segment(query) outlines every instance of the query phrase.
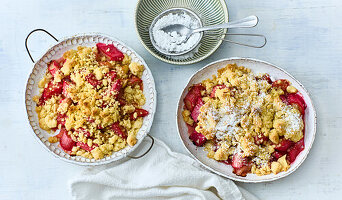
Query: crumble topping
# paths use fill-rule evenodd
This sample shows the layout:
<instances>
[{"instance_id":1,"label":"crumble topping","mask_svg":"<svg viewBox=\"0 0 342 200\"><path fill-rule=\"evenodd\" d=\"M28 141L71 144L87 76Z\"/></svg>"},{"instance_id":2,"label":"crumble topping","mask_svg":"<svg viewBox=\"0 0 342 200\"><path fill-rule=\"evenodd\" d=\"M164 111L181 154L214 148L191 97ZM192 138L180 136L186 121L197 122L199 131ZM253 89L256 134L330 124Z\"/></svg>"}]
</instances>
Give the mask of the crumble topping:
<instances>
[{"instance_id":1,"label":"crumble topping","mask_svg":"<svg viewBox=\"0 0 342 200\"><path fill-rule=\"evenodd\" d=\"M290 167L289 163L294 161L295 158L304 147L303 136L304 127L303 116L306 104L303 99L296 94L299 91L287 81L282 79L273 83L267 74L254 75L250 69L232 64L218 70L218 75L206 80L190 88L188 95L184 98L185 106L182 114L185 122L190 126L194 127L195 131L189 136L197 146L201 146L205 143L205 149L208 153L208 157L220 161L232 162L234 173L245 175L241 170L249 171L258 175L263 175L285 171ZM243 161L245 168L235 164ZM195 140L192 138L200 138L200 140ZM203 135L203 139L198 136Z\"/></svg>"},{"instance_id":2,"label":"crumble topping","mask_svg":"<svg viewBox=\"0 0 342 200\"><path fill-rule=\"evenodd\" d=\"M55 143L59 141L62 149L68 154L90 158L101 159L106 156L110 156L113 152L124 148L127 144L131 146L136 145L136 135L143 123L143 117L149 114L142 108L146 100L143 93L143 84L141 77L145 67L135 62L131 62L131 58L127 55L123 54L112 45L99 43L94 47L84 47L80 46L75 50L70 50L64 53L62 58L49 62L46 74L38 84L41 94L33 98L37 104L36 111L38 114L39 124L41 128L47 131L54 132L60 128L59 134L49 138L49 143Z\"/></svg>"}]
</instances>

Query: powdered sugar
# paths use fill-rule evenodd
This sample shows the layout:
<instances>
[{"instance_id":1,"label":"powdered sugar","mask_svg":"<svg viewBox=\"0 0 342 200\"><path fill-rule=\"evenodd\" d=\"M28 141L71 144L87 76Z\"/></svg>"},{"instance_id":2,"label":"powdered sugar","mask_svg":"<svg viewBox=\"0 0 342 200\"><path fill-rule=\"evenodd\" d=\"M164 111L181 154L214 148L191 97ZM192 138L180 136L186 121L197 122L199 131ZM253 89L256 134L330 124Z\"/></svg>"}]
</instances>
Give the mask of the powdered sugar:
<instances>
[{"instance_id":1,"label":"powdered sugar","mask_svg":"<svg viewBox=\"0 0 342 200\"><path fill-rule=\"evenodd\" d=\"M158 20L152 28L152 35L155 42L158 47L166 51L171 53L175 53L184 52L193 48L200 39L201 35L200 33L195 33L191 35L187 41L185 41L186 37L185 35L181 35L174 31L170 33L165 32L161 29L170 25L176 24L180 24L185 26L191 29L194 29L200 27L199 21L193 18L185 13L175 14L171 13L164 16Z\"/></svg>"},{"instance_id":2,"label":"powdered sugar","mask_svg":"<svg viewBox=\"0 0 342 200\"><path fill-rule=\"evenodd\" d=\"M289 133L295 133L301 131L301 124L302 120L300 114L298 113L291 112L291 111L288 107L284 110L285 112L285 120L287 121L286 132Z\"/></svg>"}]
</instances>

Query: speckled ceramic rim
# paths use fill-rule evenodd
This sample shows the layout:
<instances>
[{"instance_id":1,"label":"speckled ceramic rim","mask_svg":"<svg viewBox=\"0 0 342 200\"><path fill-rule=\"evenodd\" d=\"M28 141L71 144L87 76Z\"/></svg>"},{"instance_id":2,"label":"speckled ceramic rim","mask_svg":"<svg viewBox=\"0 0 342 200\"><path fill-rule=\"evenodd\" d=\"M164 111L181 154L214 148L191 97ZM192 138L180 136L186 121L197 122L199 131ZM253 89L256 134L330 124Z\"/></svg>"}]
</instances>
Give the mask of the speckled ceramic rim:
<instances>
[{"instance_id":1,"label":"speckled ceramic rim","mask_svg":"<svg viewBox=\"0 0 342 200\"><path fill-rule=\"evenodd\" d=\"M155 87L155 83L152 74L145 61L135 51L119 40L110 36L106 34L100 33L84 33L82 34L77 34L73 36L61 38L57 43L53 45L41 56L33 63L33 67L32 71L29 76L26 86L25 97L25 105L27 113L28 120L31 127L33 131L32 134L36 139L44 148L46 150L54 156L64 161L75 164L79 165L88 166L92 166L101 165L117 161L126 157L136 149L146 137L151 128L154 117L155 111L156 113L157 97L156 99L157 93ZM151 103L152 105L149 120L143 121L143 127L146 126L145 131L138 135L142 136L138 140L136 144L128 149L125 148L114 153L119 153L117 157L109 156L111 157L106 157L100 160L88 159L89 161L78 161L75 159L70 158L76 156L63 156L59 155L46 146L42 140L38 136L41 131L39 126L32 124L36 122L30 120L29 112L33 112L30 104L29 106L30 99L28 99L32 94L32 89L28 88L33 86L34 84L37 88L37 83L32 84L30 81L32 76L35 76L34 72L37 68L36 66L49 52L54 51L54 48L64 42L75 39L80 37L100 37L107 38L111 41L116 43L120 45L124 48L132 52L137 59L144 65L147 72L150 83L151 88L149 88L151 95Z\"/></svg>"},{"instance_id":2,"label":"speckled ceramic rim","mask_svg":"<svg viewBox=\"0 0 342 200\"><path fill-rule=\"evenodd\" d=\"M227 33L227 29L223 29L223 32L220 40L218 37L218 42L214 49L213 49L204 56L201 57L197 59L189 61L172 61L161 57L149 49L143 41L139 33L137 23L137 11L140 5L142 0L139 0L136 5L135 12L135 21L134 19L135 29L137 34L140 41L147 51L150 52L153 56L162 61L167 63L179 65L184 65L193 64L201 61L205 59L211 55L219 48L222 43L226 33ZM223 7L225 21L227 24L229 17L229 15L227 6L225 1L223 0L219 0L219 1ZM188 9L190 8L185 8Z\"/></svg>"},{"instance_id":3,"label":"speckled ceramic rim","mask_svg":"<svg viewBox=\"0 0 342 200\"><path fill-rule=\"evenodd\" d=\"M196 160L203 166L209 170L224 177L237 181L243 182L254 183L267 182L276 180L287 176L294 172L304 161L309 153L314 141L316 132L317 120L316 110L312 100L309 93L301 83L297 79L287 72L281 68L275 65L268 62L252 58L230 57L232 58L222 59L208 64L199 70L190 77L187 84L181 94L179 100L177 107L176 115L176 119L178 135L184 147L192 157ZM251 61L268 65L279 70L290 77L294 79L302 88L306 93L308 95L309 99L308 99L312 105L313 114L312 112L314 121L312 125L313 127L312 135L312 139L309 144L305 143L305 149L307 149L301 161L293 168L287 171L282 173L275 177L270 177L260 180L248 180L241 178L237 177L233 177L229 175L220 172L203 163L193 154L190 151L187 147L184 140L182 138L180 131L180 126L178 118L181 117L181 113L178 113L179 108L183 100L182 95L189 84L196 74L213 65L220 62L229 61L234 61L234 60L238 61L239 60L244 60ZM211 158L206 158L209 159Z\"/></svg>"}]
</instances>

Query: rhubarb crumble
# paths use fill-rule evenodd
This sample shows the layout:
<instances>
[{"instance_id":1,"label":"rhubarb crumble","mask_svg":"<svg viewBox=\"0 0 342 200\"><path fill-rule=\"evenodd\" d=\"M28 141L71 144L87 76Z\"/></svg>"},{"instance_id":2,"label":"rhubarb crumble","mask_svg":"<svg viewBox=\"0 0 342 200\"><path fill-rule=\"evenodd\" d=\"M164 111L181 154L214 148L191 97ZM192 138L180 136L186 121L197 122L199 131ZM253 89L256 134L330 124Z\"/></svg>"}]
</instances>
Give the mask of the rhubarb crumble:
<instances>
[{"instance_id":1,"label":"rhubarb crumble","mask_svg":"<svg viewBox=\"0 0 342 200\"><path fill-rule=\"evenodd\" d=\"M250 69L234 64L230 64L219 70L217 76L213 75L212 79L205 80L198 84L191 86L184 100L185 105L182 114L185 121L188 127L189 137L196 146L204 146L204 150L208 152L207 157L232 166L234 173L240 176L245 176L249 173L253 173L259 175L266 175L272 173L276 174L289 169L292 162L294 162L297 156L304 148L304 115L306 107L305 101L298 91L288 80L282 79L273 82L268 74L263 74L255 75Z\"/></svg>"},{"instance_id":2,"label":"rhubarb crumble","mask_svg":"<svg viewBox=\"0 0 342 200\"><path fill-rule=\"evenodd\" d=\"M91 159L101 159L112 154L114 152L124 148L128 145L132 146L136 144L136 135L143 123L143 118L150 113L142 108L145 103L145 98L143 92L143 83L141 77L144 70L144 66L136 62L132 62L130 57L120 51L112 44L97 43L95 47L86 47L80 46L75 50L66 51L60 59L49 61L47 68L47 72L38 85L40 89L40 95L33 98L37 104L36 109L39 121L39 126L44 130L57 134L48 138L49 143L59 142L59 146L67 153L73 156L81 156Z\"/></svg>"}]
</instances>

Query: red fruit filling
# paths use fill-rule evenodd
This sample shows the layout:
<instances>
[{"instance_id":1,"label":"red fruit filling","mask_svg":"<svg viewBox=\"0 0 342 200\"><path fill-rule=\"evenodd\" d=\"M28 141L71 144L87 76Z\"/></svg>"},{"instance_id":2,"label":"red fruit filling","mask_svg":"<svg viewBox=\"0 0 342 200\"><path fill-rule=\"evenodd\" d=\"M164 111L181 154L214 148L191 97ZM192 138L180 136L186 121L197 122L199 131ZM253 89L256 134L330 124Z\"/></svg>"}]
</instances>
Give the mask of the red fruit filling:
<instances>
[{"instance_id":1,"label":"red fruit filling","mask_svg":"<svg viewBox=\"0 0 342 200\"><path fill-rule=\"evenodd\" d=\"M94 87L96 88L99 84L100 86L102 82L96 79L96 78L95 74L91 73L89 74L84 78L88 81L86 82L88 82Z\"/></svg>"},{"instance_id":2,"label":"red fruit filling","mask_svg":"<svg viewBox=\"0 0 342 200\"><path fill-rule=\"evenodd\" d=\"M61 82L63 82L62 85L62 94L66 97L70 97L68 90L72 85L73 84L71 80L67 79L65 79Z\"/></svg>"},{"instance_id":3,"label":"red fruit filling","mask_svg":"<svg viewBox=\"0 0 342 200\"><path fill-rule=\"evenodd\" d=\"M240 168L247 164L247 158L243 158L241 154L237 154L237 153L233 155L232 163L232 167L235 168Z\"/></svg>"},{"instance_id":4,"label":"red fruit filling","mask_svg":"<svg viewBox=\"0 0 342 200\"><path fill-rule=\"evenodd\" d=\"M191 116L196 123L198 121L198 117L200 113L200 109L204 104L203 100L200 98L198 98L197 103L192 112L191 111Z\"/></svg>"},{"instance_id":5,"label":"red fruit filling","mask_svg":"<svg viewBox=\"0 0 342 200\"><path fill-rule=\"evenodd\" d=\"M60 114L60 112L57 116L57 122L58 126L59 124L63 126L65 126L66 118L67 118L66 114Z\"/></svg>"},{"instance_id":6,"label":"red fruit filling","mask_svg":"<svg viewBox=\"0 0 342 200\"><path fill-rule=\"evenodd\" d=\"M280 152L276 151L272 153L272 156L276 159L273 161L276 161L281 157L286 154L284 152Z\"/></svg>"},{"instance_id":7,"label":"red fruit filling","mask_svg":"<svg viewBox=\"0 0 342 200\"><path fill-rule=\"evenodd\" d=\"M143 109L136 108L134 112L132 114L131 112L130 119L131 120L135 120L139 117L144 117L148 115L149 113L149 112ZM135 118L134 113L138 113L137 114Z\"/></svg>"},{"instance_id":8,"label":"red fruit filling","mask_svg":"<svg viewBox=\"0 0 342 200\"><path fill-rule=\"evenodd\" d=\"M122 86L121 80L120 79L116 79L118 80L115 80L112 84L110 91L111 95L112 94L114 93L116 98L118 96Z\"/></svg>"},{"instance_id":9,"label":"red fruit filling","mask_svg":"<svg viewBox=\"0 0 342 200\"><path fill-rule=\"evenodd\" d=\"M264 74L261 78L262 80L266 80L269 84L272 84L273 83L269 75L268 74Z\"/></svg>"},{"instance_id":10,"label":"red fruit filling","mask_svg":"<svg viewBox=\"0 0 342 200\"><path fill-rule=\"evenodd\" d=\"M117 122L113 124L112 123L111 128L114 132L116 134L122 138L125 139L127 138L127 135L122 129L118 122Z\"/></svg>"},{"instance_id":11,"label":"red fruit filling","mask_svg":"<svg viewBox=\"0 0 342 200\"><path fill-rule=\"evenodd\" d=\"M203 136L200 132L199 134L195 129L190 136L191 137L189 137L196 146L203 146L207 140L204 135Z\"/></svg>"},{"instance_id":12,"label":"red fruit filling","mask_svg":"<svg viewBox=\"0 0 342 200\"><path fill-rule=\"evenodd\" d=\"M189 136L195 131L195 127L198 125L195 123L194 122L193 126L191 126L187 124L188 132Z\"/></svg>"},{"instance_id":13,"label":"red fruit filling","mask_svg":"<svg viewBox=\"0 0 342 200\"><path fill-rule=\"evenodd\" d=\"M300 152L304 150L305 146L304 142L304 138L303 138L296 143L288 150L288 154L287 158L291 164L292 163L293 163L298 155L299 155Z\"/></svg>"},{"instance_id":14,"label":"red fruit filling","mask_svg":"<svg viewBox=\"0 0 342 200\"><path fill-rule=\"evenodd\" d=\"M138 84L139 85L141 90L143 90L143 83L141 79L136 76L133 75L128 81L128 85L133 86Z\"/></svg>"},{"instance_id":15,"label":"red fruit filling","mask_svg":"<svg viewBox=\"0 0 342 200\"><path fill-rule=\"evenodd\" d=\"M201 91L205 89L203 86L199 85L196 85L192 87L186 96L185 95L184 101L186 108L192 112L197 103L198 99L201 98Z\"/></svg>"},{"instance_id":16,"label":"red fruit filling","mask_svg":"<svg viewBox=\"0 0 342 200\"><path fill-rule=\"evenodd\" d=\"M233 173L240 176L246 176L250 171L252 166L250 162L249 163L248 158L243 158L242 155L238 154L234 154L233 157L232 161Z\"/></svg>"},{"instance_id":17,"label":"red fruit filling","mask_svg":"<svg viewBox=\"0 0 342 200\"><path fill-rule=\"evenodd\" d=\"M49 63L48 70L51 74L52 76L56 76L54 75L59 71L62 66L60 66L60 64L56 61L53 60Z\"/></svg>"},{"instance_id":18,"label":"red fruit filling","mask_svg":"<svg viewBox=\"0 0 342 200\"><path fill-rule=\"evenodd\" d=\"M288 80L284 79L280 79L272 83L272 87L280 88L281 89L282 89L285 93L287 88L290 84L290 82Z\"/></svg>"},{"instance_id":19,"label":"red fruit filling","mask_svg":"<svg viewBox=\"0 0 342 200\"><path fill-rule=\"evenodd\" d=\"M109 70L108 75L112 82L113 81L114 81L117 76L117 73L114 71L110 71Z\"/></svg>"},{"instance_id":20,"label":"red fruit filling","mask_svg":"<svg viewBox=\"0 0 342 200\"><path fill-rule=\"evenodd\" d=\"M301 96L297 93L295 94L287 94L287 100L290 105L295 106L296 106L302 115L304 116L305 110L307 106L302 96Z\"/></svg>"},{"instance_id":21,"label":"red fruit filling","mask_svg":"<svg viewBox=\"0 0 342 200\"><path fill-rule=\"evenodd\" d=\"M68 134L68 131L64 128L63 128L59 131L61 132L60 145L61 146L63 150L67 151L71 151L72 149L75 145L76 144Z\"/></svg>"},{"instance_id":22,"label":"red fruit filling","mask_svg":"<svg viewBox=\"0 0 342 200\"><path fill-rule=\"evenodd\" d=\"M63 85L62 82L54 83L53 79L51 79L46 88L44 88L43 92L40 98L40 103L41 105L45 103L45 101L49 99L53 96L61 94L62 92Z\"/></svg>"},{"instance_id":23,"label":"red fruit filling","mask_svg":"<svg viewBox=\"0 0 342 200\"><path fill-rule=\"evenodd\" d=\"M224 85L217 85L215 86L214 86L211 92L210 97L213 98L215 97L215 93L217 89L222 89L227 87Z\"/></svg>"},{"instance_id":24,"label":"red fruit filling","mask_svg":"<svg viewBox=\"0 0 342 200\"><path fill-rule=\"evenodd\" d=\"M124 54L120 51L112 44L97 43L96 45L99 51L105 55L108 58L112 61L122 61L124 57Z\"/></svg>"},{"instance_id":25,"label":"red fruit filling","mask_svg":"<svg viewBox=\"0 0 342 200\"><path fill-rule=\"evenodd\" d=\"M98 145L94 144L92 147L88 146L89 145L82 142L77 142L76 145L83 149L87 151L92 151L95 147L96 146Z\"/></svg>"},{"instance_id":26,"label":"red fruit filling","mask_svg":"<svg viewBox=\"0 0 342 200\"><path fill-rule=\"evenodd\" d=\"M263 143L264 142L268 141L270 139L263 134L260 135L258 135L254 137L254 140L255 144L259 145Z\"/></svg>"},{"instance_id":27,"label":"red fruit filling","mask_svg":"<svg viewBox=\"0 0 342 200\"><path fill-rule=\"evenodd\" d=\"M294 145L294 142L290 140L284 139L277 145L276 145L275 149L278 151L285 152L291 147Z\"/></svg>"}]
</instances>

